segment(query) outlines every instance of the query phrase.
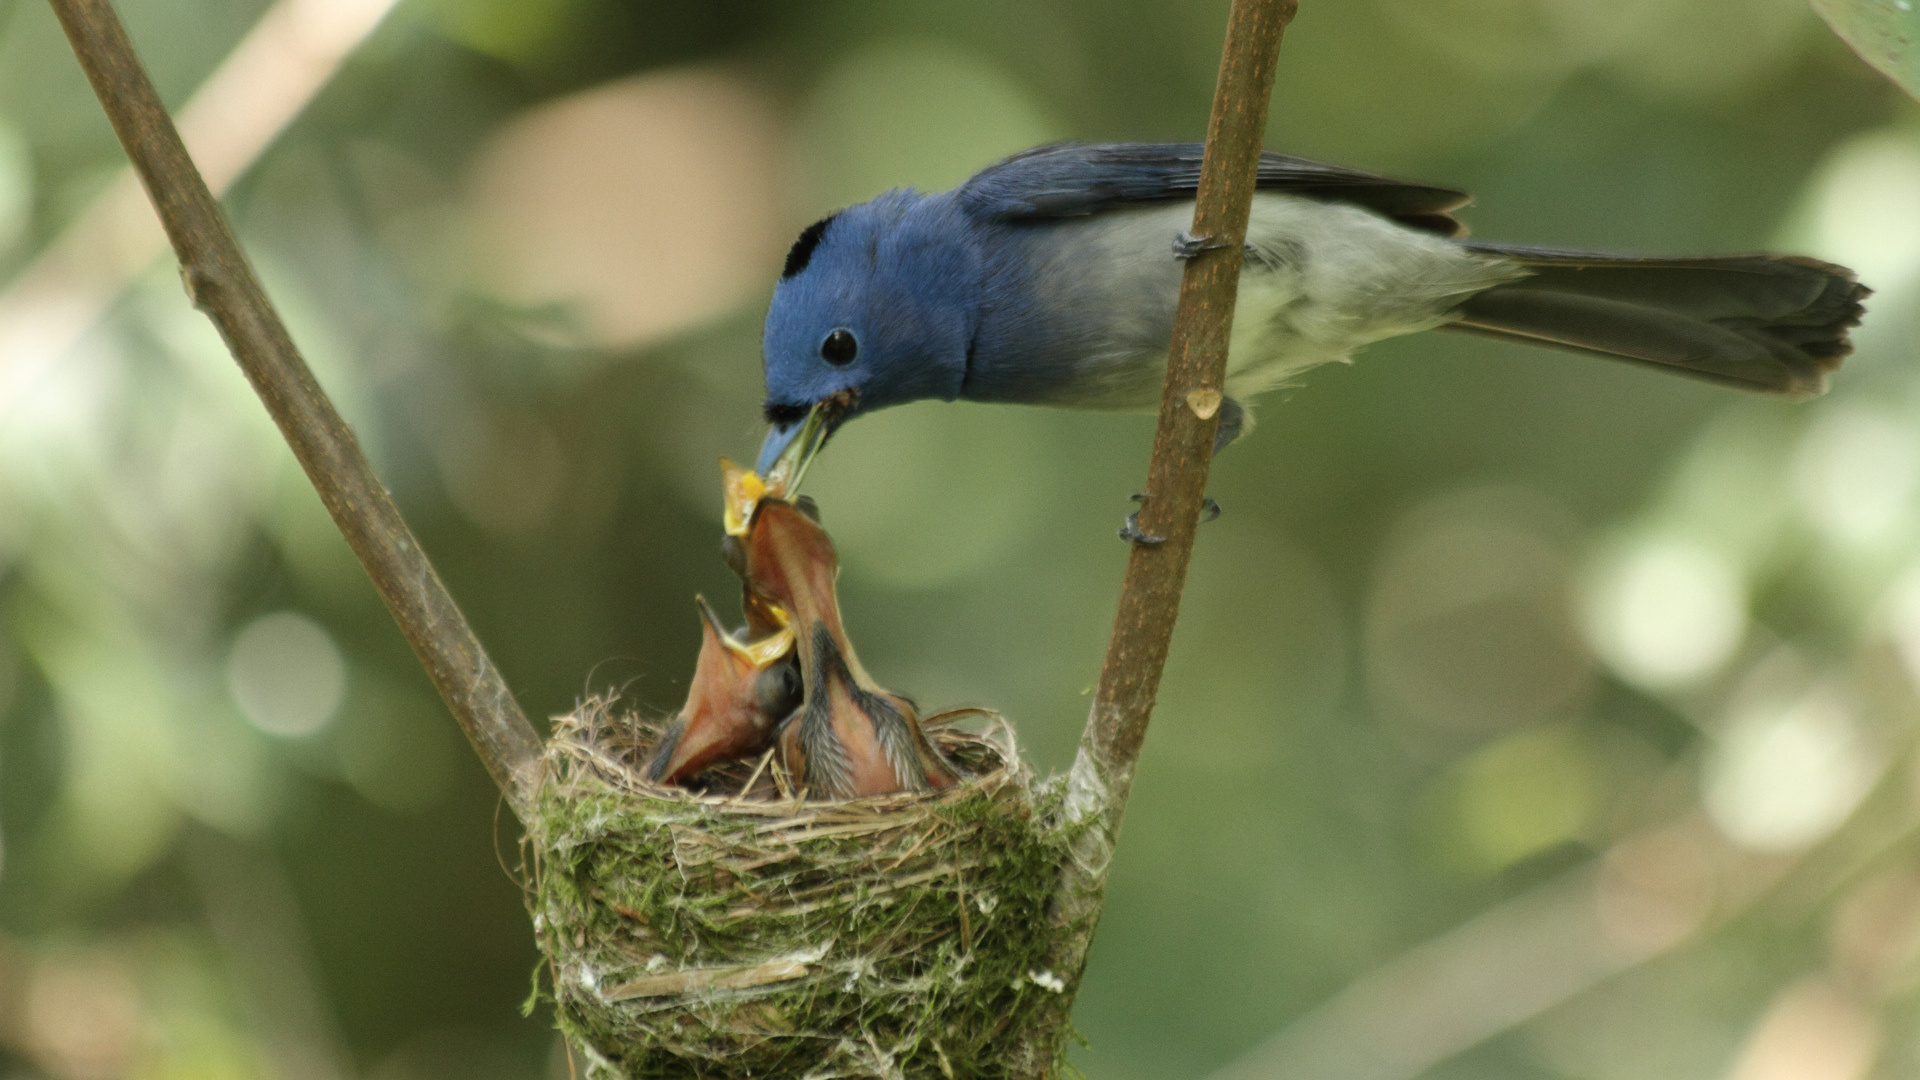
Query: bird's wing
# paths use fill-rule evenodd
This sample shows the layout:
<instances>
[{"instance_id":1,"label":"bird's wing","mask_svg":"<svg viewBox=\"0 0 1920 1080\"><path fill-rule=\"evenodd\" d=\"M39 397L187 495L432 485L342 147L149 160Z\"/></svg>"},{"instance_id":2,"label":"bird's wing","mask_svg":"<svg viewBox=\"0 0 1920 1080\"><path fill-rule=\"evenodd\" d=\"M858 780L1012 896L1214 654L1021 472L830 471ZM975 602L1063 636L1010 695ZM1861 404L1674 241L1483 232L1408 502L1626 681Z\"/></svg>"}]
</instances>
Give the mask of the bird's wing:
<instances>
[{"instance_id":1,"label":"bird's wing","mask_svg":"<svg viewBox=\"0 0 1920 1080\"><path fill-rule=\"evenodd\" d=\"M954 193L970 213L989 220L1018 221L1084 216L1135 203L1192 197L1198 186L1203 150L1202 144L1060 144L1034 148L981 170ZM1410 183L1266 151L1257 170L1259 188L1358 205L1413 227L1451 237L1465 234L1465 227L1449 213L1470 201L1466 193L1430 185Z\"/></svg>"}]
</instances>

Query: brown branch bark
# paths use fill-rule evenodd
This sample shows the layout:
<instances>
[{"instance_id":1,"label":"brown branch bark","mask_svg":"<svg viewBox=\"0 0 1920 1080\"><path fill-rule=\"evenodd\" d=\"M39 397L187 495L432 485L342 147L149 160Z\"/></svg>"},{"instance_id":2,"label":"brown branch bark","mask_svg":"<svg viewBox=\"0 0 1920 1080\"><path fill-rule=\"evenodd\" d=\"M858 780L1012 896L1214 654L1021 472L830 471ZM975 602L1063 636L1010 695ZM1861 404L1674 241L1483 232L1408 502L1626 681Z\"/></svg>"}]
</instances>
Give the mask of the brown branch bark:
<instances>
[{"instance_id":1,"label":"brown branch bark","mask_svg":"<svg viewBox=\"0 0 1920 1080\"><path fill-rule=\"evenodd\" d=\"M356 439L315 380L258 281L136 55L127 34L108 0L49 0L134 167L153 202L178 257L188 296L216 325L246 377L255 388L336 523L369 574L408 641L515 812L525 821L537 788L540 740L369 464Z\"/></svg>"},{"instance_id":2,"label":"brown branch bark","mask_svg":"<svg viewBox=\"0 0 1920 1080\"><path fill-rule=\"evenodd\" d=\"M1157 545L1134 542L1096 694L1069 782L1067 813L1078 834L1048 917L1062 935L1050 959L1052 972L1067 984L1050 1023L1039 1025L1017 1046L1015 1061L1023 1076L1047 1076L1077 989L1101 906L1107 872L1170 643L1202 506L1224 385L1229 338L1248 222L1280 45L1298 0L1233 0L1209 124L1191 234L1215 245L1189 260L1184 271L1144 503L1137 522L1144 533L1165 538Z\"/></svg>"},{"instance_id":3,"label":"brown branch bark","mask_svg":"<svg viewBox=\"0 0 1920 1080\"><path fill-rule=\"evenodd\" d=\"M1133 544L1116 618L1081 749L1102 770L1110 831L1117 831L1168 651L1201 510L1222 398L1229 340L1252 198L1282 35L1298 0L1235 0L1210 120L1191 233L1217 246L1189 260L1183 278L1140 528L1165 542Z\"/></svg>"}]
</instances>

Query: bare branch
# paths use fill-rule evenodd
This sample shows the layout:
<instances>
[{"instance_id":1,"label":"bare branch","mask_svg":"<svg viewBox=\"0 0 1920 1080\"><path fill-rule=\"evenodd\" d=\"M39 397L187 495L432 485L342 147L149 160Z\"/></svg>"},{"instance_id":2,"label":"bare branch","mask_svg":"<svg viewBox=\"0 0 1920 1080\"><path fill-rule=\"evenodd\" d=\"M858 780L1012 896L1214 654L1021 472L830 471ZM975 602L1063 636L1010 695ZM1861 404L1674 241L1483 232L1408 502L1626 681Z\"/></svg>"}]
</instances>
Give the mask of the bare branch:
<instances>
[{"instance_id":1,"label":"bare branch","mask_svg":"<svg viewBox=\"0 0 1920 1080\"><path fill-rule=\"evenodd\" d=\"M1295 12L1298 0L1234 0L1207 135L1191 233L1197 253L1186 262L1144 503L1138 518L1140 532L1163 539L1154 543L1134 542L1098 687L1070 780L1068 811L1081 833L1048 917L1064 931L1050 969L1069 986L1060 997L1058 1024L1064 1026L1099 913L1108 868L1170 643L1203 500L1224 385L1228 345L1247 228L1281 39ZM1015 1055L1026 1075L1045 1076L1054 1048L1029 1042ZM1058 1036L1038 1029L1037 1039Z\"/></svg>"},{"instance_id":2,"label":"bare branch","mask_svg":"<svg viewBox=\"0 0 1920 1080\"><path fill-rule=\"evenodd\" d=\"M1228 345L1252 199L1281 38L1294 13L1297 0L1235 0L1210 122L1191 232L1205 248L1187 261L1173 330L1170 358L1139 527L1162 543L1133 543L1116 619L1080 750L1102 771L1110 833L1117 831L1170 643L1203 500L1223 394Z\"/></svg>"},{"instance_id":3,"label":"bare branch","mask_svg":"<svg viewBox=\"0 0 1920 1080\"><path fill-rule=\"evenodd\" d=\"M160 217L181 264L183 279L192 302L212 319L442 695L516 813L525 820L536 791L540 743L535 732L369 464L356 439L318 385L265 294L159 98L108 0L49 0Z\"/></svg>"}]
</instances>

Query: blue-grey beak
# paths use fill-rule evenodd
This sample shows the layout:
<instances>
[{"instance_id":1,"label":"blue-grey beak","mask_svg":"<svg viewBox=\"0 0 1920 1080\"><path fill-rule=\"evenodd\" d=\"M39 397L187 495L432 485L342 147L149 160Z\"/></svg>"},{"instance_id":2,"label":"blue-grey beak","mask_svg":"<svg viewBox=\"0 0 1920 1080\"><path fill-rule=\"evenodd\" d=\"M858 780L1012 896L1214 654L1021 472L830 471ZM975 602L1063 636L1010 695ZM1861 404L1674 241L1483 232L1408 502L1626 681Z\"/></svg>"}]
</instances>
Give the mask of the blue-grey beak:
<instances>
[{"instance_id":1,"label":"blue-grey beak","mask_svg":"<svg viewBox=\"0 0 1920 1080\"><path fill-rule=\"evenodd\" d=\"M755 471L764 477L769 473L776 462L800 433L804 425L803 421L798 420L771 426L765 438L756 463Z\"/></svg>"},{"instance_id":2,"label":"blue-grey beak","mask_svg":"<svg viewBox=\"0 0 1920 1080\"><path fill-rule=\"evenodd\" d=\"M774 426L765 440L756 469L766 483L769 492L781 498L794 499L810 463L853 406L854 396L851 391L842 391L815 402L801 421Z\"/></svg>"}]
</instances>

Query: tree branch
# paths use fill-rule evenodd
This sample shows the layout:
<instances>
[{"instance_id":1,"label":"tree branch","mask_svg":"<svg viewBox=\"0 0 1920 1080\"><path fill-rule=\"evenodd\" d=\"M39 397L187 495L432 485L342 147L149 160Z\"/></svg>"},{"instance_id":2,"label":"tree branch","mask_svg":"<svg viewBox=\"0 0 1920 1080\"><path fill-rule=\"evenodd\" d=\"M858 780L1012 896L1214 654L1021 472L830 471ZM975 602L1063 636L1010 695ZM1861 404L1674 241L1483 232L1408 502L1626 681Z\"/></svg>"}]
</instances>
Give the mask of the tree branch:
<instances>
[{"instance_id":1,"label":"tree branch","mask_svg":"<svg viewBox=\"0 0 1920 1080\"><path fill-rule=\"evenodd\" d=\"M1256 175L1282 36L1295 14L1298 0L1233 0L1208 130L1191 234L1208 243L1186 264L1172 336L1168 369L1139 529L1164 541L1132 545L1119 606L1090 714L1069 782L1068 815L1081 832L1048 916L1063 932L1050 969L1069 986L1059 997L1057 1030L1064 1027L1100 910L1107 873L1169 646L1203 501L1224 386L1229 338ZM1052 1063L1053 1048L1028 1040L1015 1057L1027 1075L1043 1076Z\"/></svg>"},{"instance_id":2,"label":"tree branch","mask_svg":"<svg viewBox=\"0 0 1920 1080\"><path fill-rule=\"evenodd\" d=\"M49 0L160 218L179 259L188 296L215 324L441 694L515 812L526 819L537 788L540 748L538 737L369 464L356 439L318 385L265 294L159 98L109 0Z\"/></svg>"},{"instance_id":3,"label":"tree branch","mask_svg":"<svg viewBox=\"0 0 1920 1080\"><path fill-rule=\"evenodd\" d=\"M1228 346L1252 198L1282 34L1293 16L1298 0L1238 0L1233 4L1208 133L1191 232L1208 246L1186 264L1174 325L1168 369L1139 529L1165 539L1162 543L1133 543L1115 622L1080 749L1102 772L1109 832L1117 832L1170 643L1200 515L1223 395Z\"/></svg>"}]
</instances>

